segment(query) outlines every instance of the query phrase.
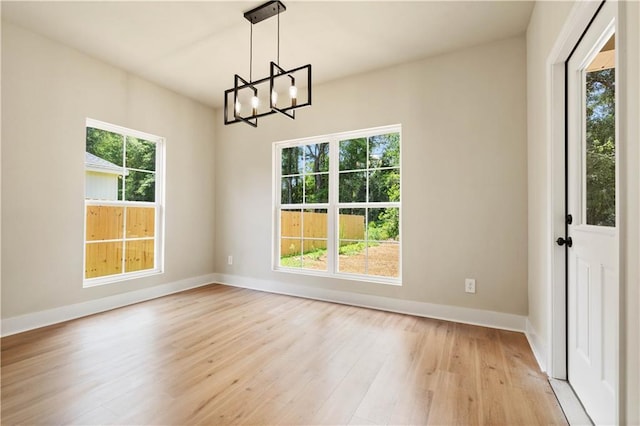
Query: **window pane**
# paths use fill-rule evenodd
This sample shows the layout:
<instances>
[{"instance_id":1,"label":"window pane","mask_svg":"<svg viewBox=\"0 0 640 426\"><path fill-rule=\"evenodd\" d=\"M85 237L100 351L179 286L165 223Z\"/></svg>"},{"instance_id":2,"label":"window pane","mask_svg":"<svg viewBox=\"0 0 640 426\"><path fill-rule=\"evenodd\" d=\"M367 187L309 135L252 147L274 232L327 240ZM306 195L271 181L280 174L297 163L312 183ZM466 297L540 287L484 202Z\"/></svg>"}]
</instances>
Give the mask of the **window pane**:
<instances>
[{"instance_id":1,"label":"window pane","mask_svg":"<svg viewBox=\"0 0 640 426\"><path fill-rule=\"evenodd\" d=\"M92 243L86 244L85 278L90 278L99 277L122 273L122 242L108 242L106 243Z\"/></svg>"},{"instance_id":2,"label":"window pane","mask_svg":"<svg viewBox=\"0 0 640 426\"><path fill-rule=\"evenodd\" d=\"M156 155L156 147L155 143L140 139L128 136L127 138L126 153L126 167L129 168L140 169L144 170L155 171Z\"/></svg>"},{"instance_id":3,"label":"window pane","mask_svg":"<svg viewBox=\"0 0 640 426\"><path fill-rule=\"evenodd\" d=\"M365 231L366 209L339 209L339 228L338 271L357 274L365 274L366 266L366 254Z\"/></svg>"},{"instance_id":4,"label":"window pane","mask_svg":"<svg viewBox=\"0 0 640 426\"><path fill-rule=\"evenodd\" d=\"M295 268L302 268L303 266L302 256L298 255L297 256L293 256L283 257L280 259L280 266L284 267Z\"/></svg>"},{"instance_id":5,"label":"window pane","mask_svg":"<svg viewBox=\"0 0 640 426\"><path fill-rule=\"evenodd\" d=\"M126 238L134 238L153 237L155 232L155 208L127 207L126 210Z\"/></svg>"},{"instance_id":6,"label":"window pane","mask_svg":"<svg viewBox=\"0 0 640 426\"><path fill-rule=\"evenodd\" d=\"M281 160L282 176L301 174L303 170L303 155L304 151L303 147L299 146L297 147L283 148Z\"/></svg>"},{"instance_id":7,"label":"window pane","mask_svg":"<svg viewBox=\"0 0 640 426\"><path fill-rule=\"evenodd\" d=\"M369 202L396 202L400 201L400 169L384 169L382 170L375 170L369 173Z\"/></svg>"},{"instance_id":8,"label":"window pane","mask_svg":"<svg viewBox=\"0 0 640 426\"><path fill-rule=\"evenodd\" d=\"M126 272L130 272L149 269L154 269L154 247L155 243L154 240L137 240L135 241L127 241L125 244L125 251L126 255L125 264Z\"/></svg>"},{"instance_id":9,"label":"window pane","mask_svg":"<svg viewBox=\"0 0 640 426\"><path fill-rule=\"evenodd\" d=\"M356 240L365 240L365 223L366 213L365 209L339 209L339 237L342 241L343 239Z\"/></svg>"},{"instance_id":10,"label":"window pane","mask_svg":"<svg viewBox=\"0 0 640 426\"><path fill-rule=\"evenodd\" d=\"M373 136L369 138L369 168L388 167L399 167L399 156L400 150L399 143L400 137L399 133L393 133L389 134Z\"/></svg>"},{"instance_id":11,"label":"window pane","mask_svg":"<svg viewBox=\"0 0 640 426\"><path fill-rule=\"evenodd\" d=\"M342 272L358 274L366 274L366 244L364 241L340 240L338 263L338 268L339 272Z\"/></svg>"},{"instance_id":12,"label":"window pane","mask_svg":"<svg viewBox=\"0 0 640 426\"><path fill-rule=\"evenodd\" d=\"M302 245L302 240L299 238L281 238L281 257L288 257L298 255L299 257L302 253L301 249Z\"/></svg>"},{"instance_id":13,"label":"window pane","mask_svg":"<svg viewBox=\"0 0 640 426\"><path fill-rule=\"evenodd\" d=\"M303 214L303 248L302 265L304 268L318 270L327 270L327 228L328 218L326 209L315 209L313 210L305 210Z\"/></svg>"},{"instance_id":14,"label":"window pane","mask_svg":"<svg viewBox=\"0 0 640 426\"><path fill-rule=\"evenodd\" d=\"M97 157L101 160L108 163L98 164L98 166L102 166L105 170L112 166L123 167L123 136L119 134L91 127L87 127L86 132L86 152L87 152Z\"/></svg>"},{"instance_id":15,"label":"window pane","mask_svg":"<svg viewBox=\"0 0 640 426\"><path fill-rule=\"evenodd\" d=\"M615 211L615 72L614 66L615 62L614 50L604 50L609 46L614 46L613 37L596 57L588 69L598 61L598 66L591 72L586 72L586 168L585 172L586 196L586 224L593 225L614 227L616 222Z\"/></svg>"},{"instance_id":16,"label":"window pane","mask_svg":"<svg viewBox=\"0 0 640 426\"><path fill-rule=\"evenodd\" d=\"M328 172L329 170L329 143L322 143L318 144L305 145L305 173Z\"/></svg>"},{"instance_id":17,"label":"window pane","mask_svg":"<svg viewBox=\"0 0 640 426\"><path fill-rule=\"evenodd\" d=\"M399 208L382 208L380 209L368 209L368 216L367 239L369 240L384 241L390 240L399 241Z\"/></svg>"},{"instance_id":18,"label":"window pane","mask_svg":"<svg viewBox=\"0 0 640 426\"><path fill-rule=\"evenodd\" d=\"M129 170L128 174L125 178L125 201L138 201L155 202L155 173L149 172L133 171Z\"/></svg>"},{"instance_id":19,"label":"window pane","mask_svg":"<svg viewBox=\"0 0 640 426\"><path fill-rule=\"evenodd\" d=\"M328 203L329 181L329 177L328 173L321 173L323 174L305 175L305 203Z\"/></svg>"},{"instance_id":20,"label":"window pane","mask_svg":"<svg viewBox=\"0 0 640 426\"><path fill-rule=\"evenodd\" d=\"M327 259L327 244L326 240L304 240L304 254L302 258L302 267L315 270L327 270L328 266Z\"/></svg>"},{"instance_id":21,"label":"window pane","mask_svg":"<svg viewBox=\"0 0 640 426\"><path fill-rule=\"evenodd\" d=\"M316 209L318 210L305 210L303 218L303 238L318 238L327 239L327 223L328 219L326 210Z\"/></svg>"},{"instance_id":22,"label":"window pane","mask_svg":"<svg viewBox=\"0 0 640 426\"><path fill-rule=\"evenodd\" d=\"M321 251L326 252L326 245L327 241L320 239L303 239L302 244L303 242L303 253L305 256L313 252Z\"/></svg>"},{"instance_id":23,"label":"window pane","mask_svg":"<svg viewBox=\"0 0 640 426\"><path fill-rule=\"evenodd\" d=\"M348 172L348 173L339 173L339 202L366 202L366 186L367 172Z\"/></svg>"},{"instance_id":24,"label":"window pane","mask_svg":"<svg viewBox=\"0 0 640 426\"><path fill-rule=\"evenodd\" d=\"M296 239L290 238L280 238L280 265L284 267L302 267L302 241L300 238Z\"/></svg>"},{"instance_id":25,"label":"window pane","mask_svg":"<svg viewBox=\"0 0 640 426\"><path fill-rule=\"evenodd\" d=\"M372 275L391 277L399 277L399 255L400 257L399 244L396 242L376 242L368 241L367 274Z\"/></svg>"},{"instance_id":26,"label":"window pane","mask_svg":"<svg viewBox=\"0 0 640 426\"><path fill-rule=\"evenodd\" d=\"M120 199L120 191L122 184L122 176L124 172L122 160L123 148L123 139L122 135L98 129L87 127L86 132L85 173L85 199L115 200Z\"/></svg>"},{"instance_id":27,"label":"window pane","mask_svg":"<svg viewBox=\"0 0 640 426\"><path fill-rule=\"evenodd\" d=\"M302 266L305 268L317 270L327 270L327 240L304 239L303 242L303 247Z\"/></svg>"},{"instance_id":28,"label":"window pane","mask_svg":"<svg viewBox=\"0 0 640 426\"><path fill-rule=\"evenodd\" d=\"M280 229L281 237L295 237L300 238L302 234L302 214L301 210L281 210L281 222ZM286 253L283 249L280 253Z\"/></svg>"},{"instance_id":29,"label":"window pane","mask_svg":"<svg viewBox=\"0 0 640 426\"><path fill-rule=\"evenodd\" d=\"M123 233L123 208L111 206L86 206L86 240L90 241L120 239Z\"/></svg>"},{"instance_id":30,"label":"window pane","mask_svg":"<svg viewBox=\"0 0 640 426\"><path fill-rule=\"evenodd\" d=\"M284 177L281 181L281 204L299 204L303 202L303 192L302 177Z\"/></svg>"},{"instance_id":31,"label":"window pane","mask_svg":"<svg viewBox=\"0 0 640 426\"><path fill-rule=\"evenodd\" d=\"M366 161L367 159L367 138L358 138L356 139L340 141L339 146L339 170L353 170L366 169L367 165Z\"/></svg>"}]
</instances>

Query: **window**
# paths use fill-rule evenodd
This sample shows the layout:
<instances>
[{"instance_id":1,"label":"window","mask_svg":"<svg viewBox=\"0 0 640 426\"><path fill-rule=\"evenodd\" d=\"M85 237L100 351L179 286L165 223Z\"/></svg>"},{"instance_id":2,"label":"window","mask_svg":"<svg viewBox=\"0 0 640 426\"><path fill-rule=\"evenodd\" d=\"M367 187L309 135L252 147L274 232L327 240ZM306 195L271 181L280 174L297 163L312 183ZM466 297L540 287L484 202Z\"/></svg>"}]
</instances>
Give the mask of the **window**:
<instances>
[{"instance_id":1,"label":"window","mask_svg":"<svg viewBox=\"0 0 640 426\"><path fill-rule=\"evenodd\" d=\"M92 286L155 274L162 272L163 249L161 232L162 228L163 138L87 118L86 131L85 174L85 231L84 254L84 287Z\"/></svg>"},{"instance_id":2,"label":"window","mask_svg":"<svg viewBox=\"0 0 640 426\"><path fill-rule=\"evenodd\" d=\"M400 153L401 129L400 125L284 142L274 143L275 211L274 268L281 271L316 274L396 284L401 282L401 194L400 178L401 174Z\"/></svg>"}]
</instances>

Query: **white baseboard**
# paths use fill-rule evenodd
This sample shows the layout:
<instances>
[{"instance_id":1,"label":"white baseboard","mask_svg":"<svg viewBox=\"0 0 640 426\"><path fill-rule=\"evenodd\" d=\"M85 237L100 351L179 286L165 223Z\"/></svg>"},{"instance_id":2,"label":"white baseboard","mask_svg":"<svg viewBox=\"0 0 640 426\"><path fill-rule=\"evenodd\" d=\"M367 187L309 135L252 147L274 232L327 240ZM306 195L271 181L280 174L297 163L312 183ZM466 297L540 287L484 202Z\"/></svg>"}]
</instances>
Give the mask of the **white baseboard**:
<instances>
[{"instance_id":1,"label":"white baseboard","mask_svg":"<svg viewBox=\"0 0 640 426\"><path fill-rule=\"evenodd\" d=\"M1 326L1 336L6 336L58 323L110 310L132 304L137 303L194 288L210 284L215 282L215 273L202 276L195 277L134 291L56 308L19 316L3 319Z\"/></svg>"},{"instance_id":2,"label":"white baseboard","mask_svg":"<svg viewBox=\"0 0 640 426\"><path fill-rule=\"evenodd\" d=\"M514 331L525 332L539 363L541 359L538 355L537 345L532 340L528 320L524 316L512 314L453 306L427 303L408 300L333 290L323 288L293 285L280 282L223 274L210 274L166 284L71 305L9 318L2 320L1 333L3 337L22 332L102 312L213 283L319 300L387 311Z\"/></svg>"},{"instance_id":3,"label":"white baseboard","mask_svg":"<svg viewBox=\"0 0 640 426\"><path fill-rule=\"evenodd\" d=\"M540 368L542 372L547 372L547 351L546 346L534 329L528 318L527 317L526 324L526 329L525 334Z\"/></svg>"},{"instance_id":4,"label":"white baseboard","mask_svg":"<svg viewBox=\"0 0 640 426\"><path fill-rule=\"evenodd\" d=\"M433 304L422 302L341 291L315 287L293 285L275 281L257 279L226 274L216 274L216 282L225 285L325 301L412 315L431 318L521 332L525 331L526 316L446 305Z\"/></svg>"}]
</instances>

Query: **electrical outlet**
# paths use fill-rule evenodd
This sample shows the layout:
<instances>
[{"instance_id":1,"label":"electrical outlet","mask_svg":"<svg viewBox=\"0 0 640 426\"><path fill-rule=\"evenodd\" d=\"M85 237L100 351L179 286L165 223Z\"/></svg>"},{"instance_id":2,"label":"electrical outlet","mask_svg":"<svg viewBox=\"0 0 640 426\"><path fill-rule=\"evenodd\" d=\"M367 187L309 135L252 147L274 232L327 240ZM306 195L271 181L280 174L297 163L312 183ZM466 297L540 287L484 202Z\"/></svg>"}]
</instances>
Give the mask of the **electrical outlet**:
<instances>
[{"instance_id":1,"label":"electrical outlet","mask_svg":"<svg viewBox=\"0 0 640 426\"><path fill-rule=\"evenodd\" d=\"M230 254L228 257L228 265L232 265L233 263L233 258Z\"/></svg>"},{"instance_id":2,"label":"electrical outlet","mask_svg":"<svg viewBox=\"0 0 640 426\"><path fill-rule=\"evenodd\" d=\"M468 278L466 279L465 280L465 292L470 293L476 293L476 283L475 279Z\"/></svg>"}]
</instances>

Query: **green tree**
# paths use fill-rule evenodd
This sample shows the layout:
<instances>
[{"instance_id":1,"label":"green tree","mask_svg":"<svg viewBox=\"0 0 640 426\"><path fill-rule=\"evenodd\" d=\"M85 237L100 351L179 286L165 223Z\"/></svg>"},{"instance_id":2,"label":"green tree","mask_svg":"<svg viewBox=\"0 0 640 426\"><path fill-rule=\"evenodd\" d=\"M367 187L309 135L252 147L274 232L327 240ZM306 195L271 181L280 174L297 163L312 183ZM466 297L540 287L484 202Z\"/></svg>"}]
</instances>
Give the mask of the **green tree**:
<instances>
[{"instance_id":1,"label":"green tree","mask_svg":"<svg viewBox=\"0 0 640 426\"><path fill-rule=\"evenodd\" d=\"M365 202L367 198L366 188L367 180L367 138L357 138L339 142L339 169L341 172L339 178L339 202Z\"/></svg>"},{"instance_id":2,"label":"green tree","mask_svg":"<svg viewBox=\"0 0 640 426\"><path fill-rule=\"evenodd\" d=\"M155 177L156 145L151 142L131 137L126 137L126 162L125 155L124 137L120 134L94 128L88 127L86 134L86 151L114 164L125 167L129 173L125 176L124 193L124 200L131 201L155 201ZM119 178L119 199L122 199L122 191L123 185L122 178Z\"/></svg>"},{"instance_id":3,"label":"green tree","mask_svg":"<svg viewBox=\"0 0 640 426\"><path fill-rule=\"evenodd\" d=\"M398 132L390 134L373 136L369 140L369 167L379 167L382 169L371 171L369 185L371 201L400 202L400 136ZM379 230L380 239L399 239L399 208L387 208L379 210L376 216L369 218L369 223Z\"/></svg>"},{"instance_id":4,"label":"green tree","mask_svg":"<svg viewBox=\"0 0 640 426\"><path fill-rule=\"evenodd\" d=\"M340 179L339 185L340 191L339 198L340 202L400 202L400 133L391 133L362 138L340 141L339 161ZM399 238L399 210L395 208L370 208L367 213L369 238L374 240L395 239Z\"/></svg>"},{"instance_id":5,"label":"green tree","mask_svg":"<svg viewBox=\"0 0 640 426\"><path fill-rule=\"evenodd\" d=\"M329 160L329 143L320 143L305 146L305 178L305 203L324 203L328 202L328 196L329 188L328 184Z\"/></svg>"},{"instance_id":6,"label":"green tree","mask_svg":"<svg viewBox=\"0 0 640 426\"><path fill-rule=\"evenodd\" d=\"M615 226L615 68L586 73L586 79L586 198L586 211L588 224L604 226Z\"/></svg>"},{"instance_id":7,"label":"green tree","mask_svg":"<svg viewBox=\"0 0 640 426\"><path fill-rule=\"evenodd\" d=\"M131 137L127 137L126 142L126 166L129 171L125 184L125 199L129 201L142 201L155 202L155 177L156 147L154 143L140 139Z\"/></svg>"},{"instance_id":8,"label":"green tree","mask_svg":"<svg viewBox=\"0 0 640 426\"><path fill-rule=\"evenodd\" d=\"M282 176L281 187L281 203L286 204L315 203L328 203L329 143L320 143L301 146L283 148L281 155L281 172Z\"/></svg>"},{"instance_id":9,"label":"green tree","mask_svg":"<svg viewBox=\"0 0 640 426\"><path fill-rule=\"evenodd\" d=\"M291 204L302 203L303 197L303 187L301 179L298 175L302 172L302 164L304 152L302 147L298 146L283 149L281 155L281 202L284 204Z\"/></svg>"},{"instance_id":10,"label":"green tree","mask_svg":"<svg viewBox=\"0 0 640 426\"><path fill-rule=\"evenodd\" d=\"M122 135L95 128L88 127L86 133L86 151L103 159L119 166L123 166L123 139Z\"/></svg>"}]
</instances>

